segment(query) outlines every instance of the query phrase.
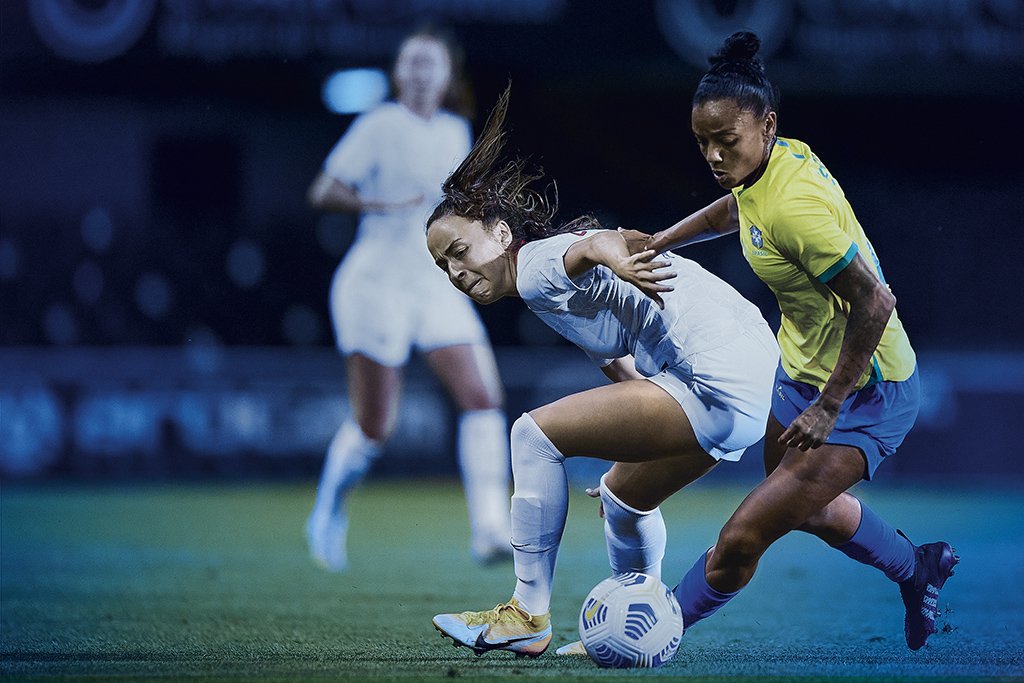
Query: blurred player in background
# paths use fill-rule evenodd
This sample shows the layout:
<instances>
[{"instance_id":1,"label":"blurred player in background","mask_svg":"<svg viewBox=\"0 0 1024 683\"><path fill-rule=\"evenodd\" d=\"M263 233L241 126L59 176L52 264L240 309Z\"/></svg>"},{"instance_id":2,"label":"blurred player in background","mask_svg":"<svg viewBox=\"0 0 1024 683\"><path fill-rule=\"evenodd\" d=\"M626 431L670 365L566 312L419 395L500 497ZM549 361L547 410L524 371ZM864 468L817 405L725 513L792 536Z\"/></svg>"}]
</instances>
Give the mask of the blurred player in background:
<instances>
[{"instance_id":1,"label":"blurred player in background","mask_svg":"<svg viewBox=\"0 0 1024 683\"><path fill-rule=\"evenodd\" d=\"M878 465L896 450L913 425L920 405L916 356L895 310L895 299L885 281L877 257L840 186L805 143L776 136L777 95L756 55L761 44L754 33L740 32L728 37L694 94L691 124L701 151L719 184L732 193L647 240L635 277L625 272L624 277L641 285L648 275L642 261L674 247L738 231L743 254L759 277L775 292L782 314L778 338L782 354L775 381L764 452L767 478L745 499L721 531L717 543L697 560L675 591L683 611L686 629L713 613L751 580L761 556L774 541L794 529L811 533L852 558L879 569L899 586L906 611L905 634L909 648L919 650L935 630L939 592L959 559L944 541L916 546L847 491L862 479L871 479Z\"/></svg>"},{"instance_id":2,"label":"blurred player in background","mask_svg":"<svg viewBox=\"0 0 1024 683\"><path fill-rule=\"evenodd\" d=\"M512 529L516 583L512 599L488 611L436 615L435 628L478 654L497 649L538 657L551 640L549 609L556 558L567 515L568 487L564 465L565 457L588 456L617 462L601 480L607 548L614 573L633 568L658 576L667 536L658 505L675 491L711 470L721 460L734 461L763 436L778 347L759 310L728 285L694 263L672 254L630 270L647 270L636 288L614 274L634 261L620 232L602 229L597 220L586 215L560 227L553 224L557 201L529 187L543 176L527 171L523 162L502 160L507 89L492 113L473 151L444 185L445 197L428 221L427 242L432 257L457 288L484 305L506 296L518 296L547 324L583 349L614 383L572 395L522 415L510 430L513 474Z\"/></svg>"},{"instance_id":3,"label":"blurred player in background","mask_svg":"<svg viewBox=\"0 0 1024 683\"><path fill-rule=\"evenodd\" d=\"M431 262L423 244L423 225L430 210L441 198L441 183L468 153L472 142L468 120L448 110L465 91L459 71L459 51L448 37L434 29L423 29L403 40L391 72L395 98L356 118L326 159L308 194L309 203L318 210L358 213L360 217L357 238L336 271L330 293L331 312L339 348L345 357L351 410L330 444L306 532L312 556L330 570L341 571L346 567L347 495L368 469L395 425L400 396L401 372L414 348L421 352L459 408L458 459L466 492L471 530L471 552L482 564L510 558L509 535L507 422L503 409L503 390L487 335L470 301L453 290Z\"/></svg>"}]
</instances>

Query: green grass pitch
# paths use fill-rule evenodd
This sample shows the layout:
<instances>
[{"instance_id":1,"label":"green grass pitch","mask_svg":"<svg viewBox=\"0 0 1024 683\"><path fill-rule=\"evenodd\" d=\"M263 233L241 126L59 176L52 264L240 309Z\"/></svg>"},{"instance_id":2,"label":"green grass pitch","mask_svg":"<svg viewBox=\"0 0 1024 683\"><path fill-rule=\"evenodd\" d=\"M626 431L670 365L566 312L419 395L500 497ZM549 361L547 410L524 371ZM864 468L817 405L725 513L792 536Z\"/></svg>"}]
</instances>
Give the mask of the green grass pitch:
<instances>
[{"instance_id":1,"label":"green grass pitch","mask_svg":"<svg viewBox=\"0 0 1024 683\"><path fill-rule=\"evenodd\" d=\"M623 672L597 669L587 658L556 658L553 648L575 638L578 607L588 590L609 572L595 503L574 491L558 568L552 614L555 637L550 652L533 661L498 652L479 658L439 637L429 621L436 612L488 608L508 598L514 582L511 565L481 569L469 560L466 512L456 481L370 481L351 500L350 572L335 576L312 564L301 531L312 499L313 484L5 485L0 489L0 669L3 680L395 680L577 680L628 681L684 678L721 681L856 678L863 680L1021 680L1024 676L1024 554L1021 527L1024 499L1018 490L860 488L868 503L919 542L944 537L956 545L964 559L940 598L942 630L922 652L907 651L902 637L902 609L897 588L876 571L853 562L803 534L790 534L770 550L751 585L721 612L686 634L677 657L660 670ZM676 496L664 506L670 544L664 564L665 582L672 585L714 539L718 529L745 494L745 486L701 484Z\"/></svg>"}]
</instances>

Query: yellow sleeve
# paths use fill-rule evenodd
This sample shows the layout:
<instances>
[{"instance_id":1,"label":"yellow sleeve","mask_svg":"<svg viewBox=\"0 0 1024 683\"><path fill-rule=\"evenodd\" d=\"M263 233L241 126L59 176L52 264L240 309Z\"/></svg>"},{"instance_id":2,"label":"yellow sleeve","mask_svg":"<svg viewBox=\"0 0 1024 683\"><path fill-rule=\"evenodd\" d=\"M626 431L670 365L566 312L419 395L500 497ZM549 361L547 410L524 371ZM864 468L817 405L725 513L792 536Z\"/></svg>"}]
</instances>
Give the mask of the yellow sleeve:
<instances>
[{"instance_id":1,"label":"yellow sleeve","mask_svg":"<svg viewBox=\"0 0 1024 683\"><path fill-rule=\"evenodd\" d=\"M773 241L782 254L795 260L818 281L825 283L850 264L858 252L858 245L839 225L827 202L818 196L799 194L774 205L775 211L771 223Z\"/></svg>"}]
</instances>

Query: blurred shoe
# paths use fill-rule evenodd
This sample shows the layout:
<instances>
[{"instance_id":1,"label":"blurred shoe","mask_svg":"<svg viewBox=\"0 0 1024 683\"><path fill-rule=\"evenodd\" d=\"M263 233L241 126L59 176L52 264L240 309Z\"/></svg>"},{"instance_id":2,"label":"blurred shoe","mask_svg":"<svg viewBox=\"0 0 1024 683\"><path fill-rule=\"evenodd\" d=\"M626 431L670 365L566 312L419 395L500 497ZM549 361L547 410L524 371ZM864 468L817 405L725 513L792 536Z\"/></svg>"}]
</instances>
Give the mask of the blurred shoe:
<instances>
[{"instance_id":1,"label":"blurred shoe","mask_svg":"<svg viewBox=\"0 0 1024 683\"><path fill-rule=\"evenodd\" d=\"M944 541L915 546L916 563L913 576L899 584L901 595L906 609L905 624L905 637L909 648L916 651L925 645L929 636L936 632L935 620L940 614L938 607L939 592L948 578L954 574L953 569L960 559L950 545Z\"/></svg>"},{"instance_id":2,"label":"blurred shoe","mask_svg":"<svg viewBox=\"0 0 1024 683\"><path fill-rule=\"evenodd\" d=\"M335 515L321 515L314 512L307 521L306 528L306 535L310 553L313 559L326 570L334 572L343 572L347 567L346 538L347 534L347 516L343 513Z\"/></svg>"},{"instance_id":3,"label":"blurred shoe","mask_svg":"<svg viewBox=\"0 0 1024 683\"><path fill-rule=\"evenodd\" d=\"M574 656L578 655L587 656L588 654L581 641L575 641L556 649L555 654L560 656L569 655Z\"/></svg>"},{"instance_id":4,"label":"blurred shoe","mask_svg":"<svg viewBox=\"0 0 1024 683\"><path fill-rule=\"evenodd\" d=\"M471 548L471 552L474 559L482 566L489 566L511 562L513 558L513 550L510 542L507 537L503 539L492 539L481 541L474 541Z\"/></svg>"},{"instance_id":5,"label":"blurred shoe","mask_svg":"<svg viewBox=\"0 0 1024 683\"><path fill-rule=\"evenodd\" d=\"M492 650L503 650L513 652L520 656L538 657L548 648L551 638L550 614L532 615L521 608L515 598L506 603L497 605L494 609L480 612L467 612L437 615L433 619L434 626L442 635L451 639L455 647L462 646L471 648L477 656Z\"/></svg>"}]
</instances>

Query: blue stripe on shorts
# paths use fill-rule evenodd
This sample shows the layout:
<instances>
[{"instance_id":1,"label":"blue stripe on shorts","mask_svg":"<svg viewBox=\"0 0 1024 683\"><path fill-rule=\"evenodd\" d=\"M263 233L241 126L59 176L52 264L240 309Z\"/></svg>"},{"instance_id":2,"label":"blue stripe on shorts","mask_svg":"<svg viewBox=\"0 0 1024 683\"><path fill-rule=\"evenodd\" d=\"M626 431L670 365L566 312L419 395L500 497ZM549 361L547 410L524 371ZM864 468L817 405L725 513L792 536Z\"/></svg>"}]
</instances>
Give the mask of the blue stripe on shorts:
<instances>
[{"instance_id":1,"label":"blue stripe on shorts","mask_svg":"<svg viewBox=\"0 0 1024 683\"><path fill-rule=\"evenodd\" d=\"M835 428L825 441L830 444L854 446L862 452L866 460L865 479L871 480L878 466L886 457L894 453L912 428L918 413L920 402L919 376L917 367L907 380L901 382L885 381L875 383L851 394L842 404ZM813 386L790 379L780 365L776 371L771 407L773 415L785 428L819 396L819 390Z\"/></svg>"}]
</instances>

